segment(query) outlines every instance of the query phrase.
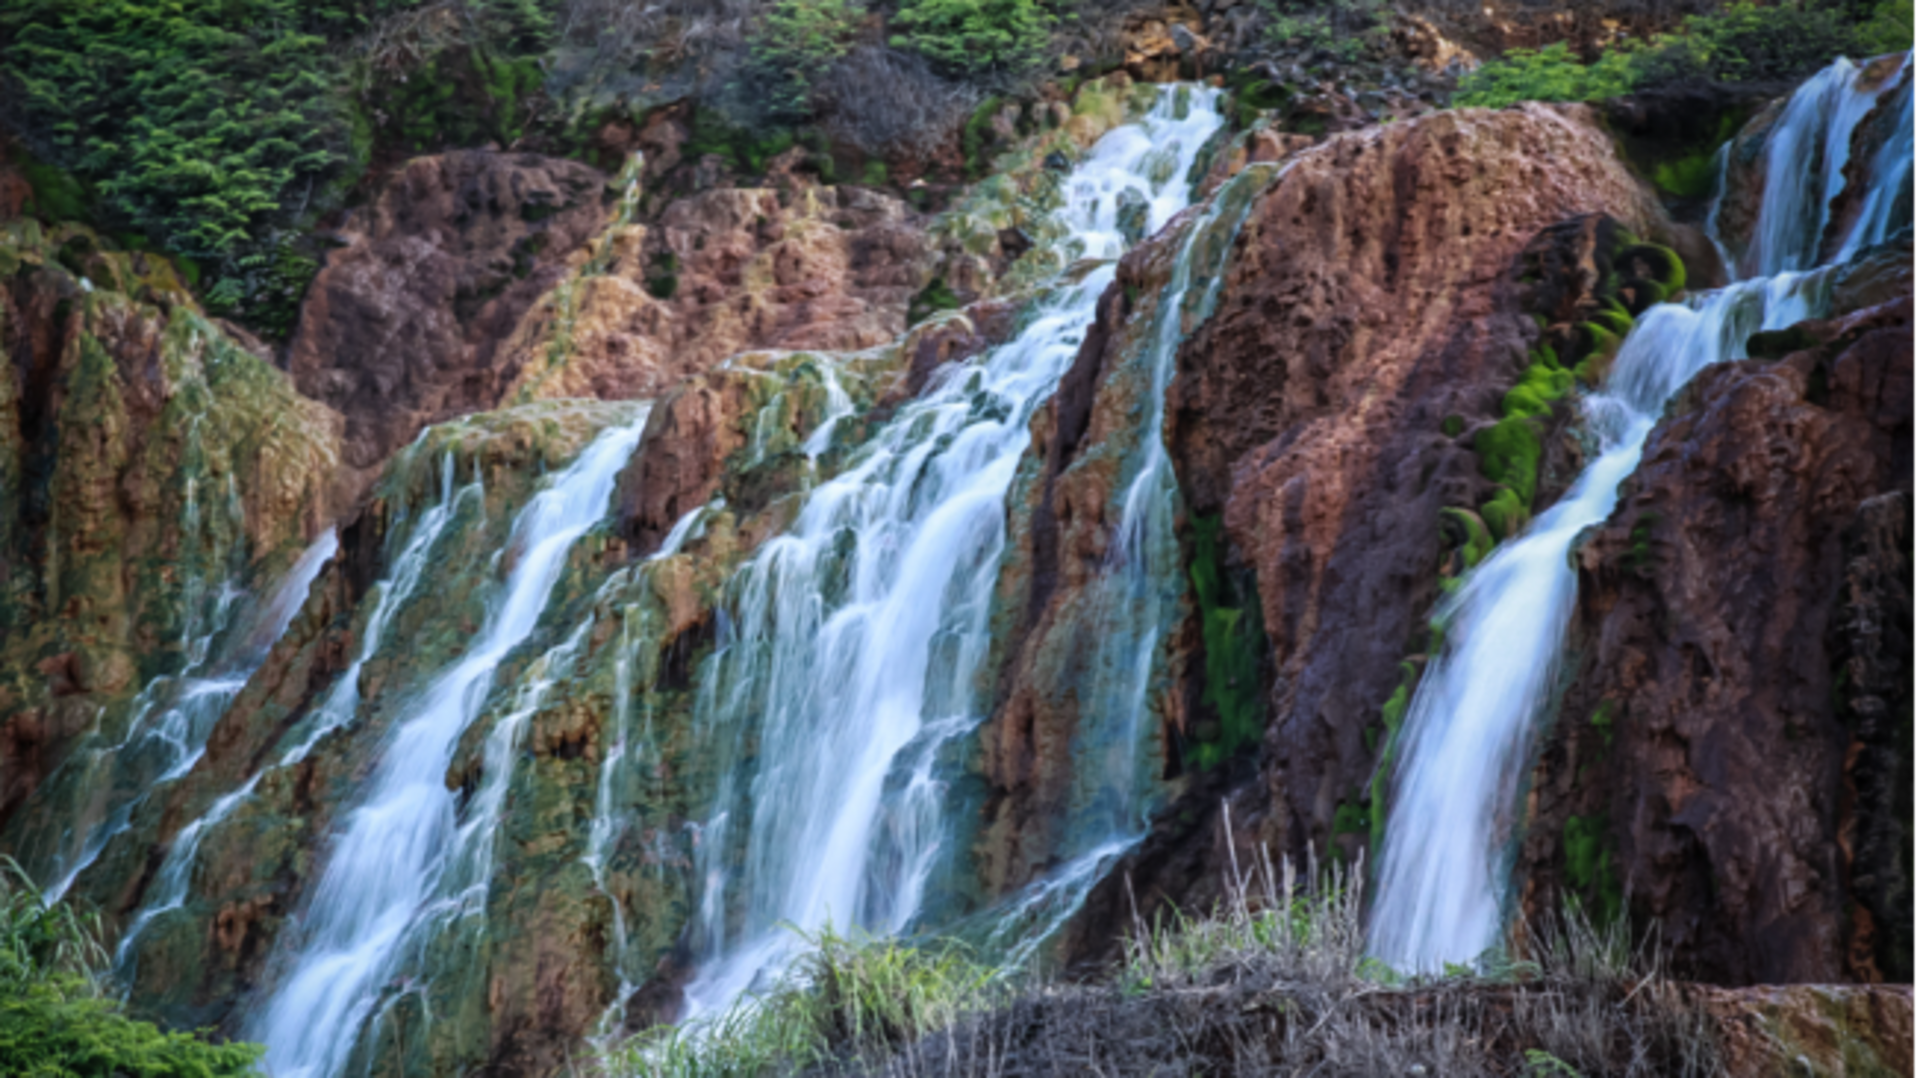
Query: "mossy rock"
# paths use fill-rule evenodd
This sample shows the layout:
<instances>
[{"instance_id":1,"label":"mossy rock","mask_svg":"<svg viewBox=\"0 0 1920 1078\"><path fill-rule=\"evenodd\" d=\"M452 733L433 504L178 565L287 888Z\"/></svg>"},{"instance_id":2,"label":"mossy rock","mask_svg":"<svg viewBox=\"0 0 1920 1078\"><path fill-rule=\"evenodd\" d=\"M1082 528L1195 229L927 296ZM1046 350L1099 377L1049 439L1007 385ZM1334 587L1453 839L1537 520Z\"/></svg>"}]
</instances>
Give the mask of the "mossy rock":
<instances>
[{"instance_id":1,"label":"mossy rock","mask_svg":"<svg viewBox=\"0 0 1920 1078\"><path fill-rule=\"evenodd\" d=\"M1684 264L1676 252L1665 246L1649 243L1640 243L1627 247L1614 259L1614 266L1623 278L1648 280L1657 283L1670 295L1683 291L1686 286L1686 273Z\"/></svg>"},{"instance_id":2,"label":"mossy rock","mask_svg":"<svg viewBox=\"0 0 1920 1078\"><path fill-rule=\"evenodd\" d=\"M1448 507L1441 510L1443 533L1454 546L1461 551L1466 569L1476 567L1491 551L1495 541L1488 526L1480 516L1471 510L1457 507Z\"/></svg>"},{"instance_id":3,"label":"mossy rock","mask_svg":"<svg viewBox=\"0 0 1920 1078\"><path fill-rule=\"evenodd\" d=\"M1541 436L1536 424L1529 417L1517 415L1504 418L1496 424L1481 429L1475 436L1475 449L1480 458L1482 474L1488 479L1510 489L1523 508L1530 510L1542 451ZM1494 527L1492 519L1486 519L1489 527Z\"/></svg>"},{"instance_id":4,"label":"mossy rock","mask_svg":"<svg viewBox=\"0 0 1920 1078\"><path fill-rule=\"evenodd\" d=\"M1496 492L1494 498L1483 504L1479 514L1490 534L1500 539L1511 538L1522 530L1530 519L1530 510L1512 488L1502 485Z\"/></svg>"}]
</instances>

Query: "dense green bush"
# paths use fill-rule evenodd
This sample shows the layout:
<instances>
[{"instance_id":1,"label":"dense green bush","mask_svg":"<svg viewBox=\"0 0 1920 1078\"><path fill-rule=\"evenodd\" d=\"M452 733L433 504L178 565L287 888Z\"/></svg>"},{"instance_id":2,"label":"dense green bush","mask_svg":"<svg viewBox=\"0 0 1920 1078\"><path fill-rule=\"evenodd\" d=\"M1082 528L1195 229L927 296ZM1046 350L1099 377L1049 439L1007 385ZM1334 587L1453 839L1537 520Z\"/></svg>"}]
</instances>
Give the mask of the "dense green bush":
<instances>
[{"instance_id":1,"label":"dense green bush","mask_svg":"<svg viewBox=\"0 0 1920 1078\"><path fill-rule=\"evenodd\" d=\"M859 26L859 13L842 0L775 0L749 45L749 62L755 78L766 88L768 114L779 120L804 120L812 114L813 89L832 66L851 49Z\"/></svg>"},{"instance_id":2,"label":"dense green bush","mask_svg":"<svg viewBox=\"0 0 1920 1078\"><path fill-rule=\"evenodd\" d=\"M0 40L11 40L0 61L7 118L49 161L93 182L109 211L173 249L196 258L225 259L267 222L300 205L339 174L345 165L350 132L325 44L299 0L19 0L0 9ZM338 5L318 5L335 21L343 16Z\"/></svg>"},{"instance_id":3,"label":"dense green bush","mask_svg":"<svg viewBox=\"0 0 1920 1078\"><path fill-rule=\"evenodd\" d=\"M0 861L0 1063L7 1073L42 1078L219 1078L256 1074L253 1065L262 1052L256 1045L213 1044L182 1032L164 1032L148 1023L129 1020L118 1001L102 994L98 974L106 955L97 941L97 927L64 904L47 905L24 873L10 861Z\"/></svg>"},{"instance_id":4,"label":"dense green bush","mask_svg":"<svg viewBox=\"0 0 1920 1078\"><path fill-rule=\"evenodd\" d=\"M927 57L935 66L951 73L981 75L1013 72L1031 66L1044 56L1055 17L1035 0L906 0L892 20L894 46L914 49Z\"/></svg>"},{"instance_id":5,"label":"dense green bush","mask_svg":"<svg viewBox=\"0 0 1920 1078\"><path fill-rule=\"evenodd\" d=\"M1717 13L1689 17L1677 34L1659 35L1650 41L1626 40L1607 48L1593 63L1585 63L1563 42L1537 50L1515 50L1464 77L1454 101L1456 105L1498 107L1524 100L1595 101L1668 83L1698 78L1722 81L1801 78L1841 55L1867 56L1912 48L1913 0L1879 0L1861 20L1835 4L1806 0L1762 8L1744 1Z\"/></svg>"}]
</instances>

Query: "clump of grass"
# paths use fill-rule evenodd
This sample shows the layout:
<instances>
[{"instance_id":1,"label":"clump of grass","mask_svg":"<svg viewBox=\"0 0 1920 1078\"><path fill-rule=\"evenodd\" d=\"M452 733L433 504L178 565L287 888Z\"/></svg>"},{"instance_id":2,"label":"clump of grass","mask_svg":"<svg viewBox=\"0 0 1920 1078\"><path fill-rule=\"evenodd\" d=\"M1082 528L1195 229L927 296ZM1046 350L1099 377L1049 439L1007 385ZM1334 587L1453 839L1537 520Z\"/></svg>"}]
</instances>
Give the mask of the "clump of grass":
<instances>
[{"instance_id":1,"label":"clump of grass","mask_svg":"<svg viewBox=\"0 0 1920 1078\"><path fill-rule=\"evenodd\" d=\"M1595 924L1576 903L1520 933L1512 951L1492 949L1473 964L1410 976L1367 955L1363 916L1364 864L1295 867L1262 851L1253 865L1230 864L1220 902L1204 914L1134 912L1113 975L1090 983L1014 982L953 944L922 945L821 933L785 985L716 1021L634 1042L611 1061L613 1074L667 1078L817 1074L988 1076L1308 1073L1359 1078L1386 1074L1704 1076L1719 1073L1717 1027L1670 983L1652 937L1634 943L1623 920Z\"/></svg>"},{"instance_id":2,"label":"clump of grass","mask_svg":"<svg viewBox=\"0 0 1920 1078\"><path fill-rule=\"evenodd\" d=\"M809 1070L856 1071L879 1065L905 1047L990 1009L1003 1000L1007 982L1001 971L977 962L963 944L942 940L911 942L856 933L843 935L829 927L804 936L805 952L777 988L746 1000L718 1017L644 1034L619 1049L606 1060L608 1074L625 1078L748 1078Z\"/></svg>"}]
</instances>

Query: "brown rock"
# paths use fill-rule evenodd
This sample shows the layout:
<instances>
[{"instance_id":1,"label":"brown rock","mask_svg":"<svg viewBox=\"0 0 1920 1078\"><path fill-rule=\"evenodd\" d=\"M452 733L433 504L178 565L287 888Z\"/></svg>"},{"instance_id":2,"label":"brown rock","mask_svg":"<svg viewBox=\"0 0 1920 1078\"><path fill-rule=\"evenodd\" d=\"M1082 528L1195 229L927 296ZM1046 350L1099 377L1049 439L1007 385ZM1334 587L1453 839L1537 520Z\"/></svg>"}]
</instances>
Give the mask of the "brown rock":
<instances>
[{"instance_id":1,"label":"brown rock","mask_svg":"<svg viewBox=\"0 0 1920 1078\"><path fill-rule=\"evenodd\" d=\"M1532 818L1516 870L1528 909L1550 909L1570 890L1562 838L1576 816L1604 841L1589 889L1621 891L1636 921L1656 924L1680 974L1713 983L1911 979L1912 971L1911 843L1896 833L1911 816L1912 750L1897 731L1911 707L1912 304L1907 299L1830 322L1796 326L1790 338L1810 345L1780 360L1746 360L1713 367L1698 376L1653 435L1613 517L1577 550L1581 596L1570 645L1578 665L1533 780Z\"/></svg>"},{"instance_id":2,"label":"brown rock","mask_svg":"<svg viewBox=\"0 0 1920 1078\"><path fill-rule=\"evenodd\" d=\"M900 201L867 189L807 187L790 175L787 189L716 189L671 203L654 226L618 225L599 243L583 271L540 298L501 347L502 366L517 371L513 392L531 398L578 396L629 399L654 396L737 353L757 349L854 351L890 342L906 329L907 304L931 276L931 256L916 216Z\"/></svg>"},{"instance_id":3,"label":"brown rock","mask_svg":"<svg viewBox=\"0 0 1920 1078\"><path fill-rule=\"evenodd\" d=\"M308 293L288 354L288 368L302 391L348 416L346 462L353 469L371 469L428 423L501 404L522 359L498 347L529 307L566 272L566 259L602 227L606 176L580 163L529 155L463 151L412 160L391 179L370 208L357 212L342 231L348 245L331 253Z\"/></svg>"},{"instance_id":4,"label":"brown rock","mask_svg":"<svg viewBox=\"0 0 1920 1078\"><path fill-rule=\"evenodd\" d=\"M1913 1073L1913 987L1811 985L1765 986L1733 990L1690 985L1678 989L1682 1002L1705 1010L1719 1029L1725 1073L1746 1078L1842 1078L1847 1075L1880 1074L1910 1078Z\"/></svg>"},{"instance_id":5,"label":"brown rock","mask_svg":"<svg viewBox=\"0 0 1920 1078\"><path fill-rule=\"evenodd\" d=\"M1529 107L1494 113L1465 109L1335 138L1298 156L1248 218L1214 318L1185 342L1171 394L1167 436L1191 513L1222 513L1235 555L1255 573L1276 676L1262 766L1270 813L1265 835L1285 850L1328 841L1336 805L1356 798L1378 760L1361 736L1400 681L1400 660L1425 648L1425 615L1437 597L1442 507L1477 505L1488 489L1469 443L1442 433L1449 415L1474 423L1497 417L1501 395L1516 380L1538 335L1527 314L1516 258L1542 228L1575 214L1606 212L1643 234L1660 213L1585 110Z\"/></svg>"}]
</instances>

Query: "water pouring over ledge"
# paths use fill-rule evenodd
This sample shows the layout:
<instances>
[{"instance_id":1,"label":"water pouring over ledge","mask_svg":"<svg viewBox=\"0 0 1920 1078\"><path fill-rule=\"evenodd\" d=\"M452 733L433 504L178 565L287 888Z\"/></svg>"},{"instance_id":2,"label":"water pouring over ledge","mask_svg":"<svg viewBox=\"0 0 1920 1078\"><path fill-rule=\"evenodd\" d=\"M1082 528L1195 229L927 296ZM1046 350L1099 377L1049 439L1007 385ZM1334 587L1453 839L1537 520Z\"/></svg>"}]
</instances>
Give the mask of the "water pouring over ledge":
<instances>
[{"instance_id":1,"label":"water pouring over ledge","mask_svg":"<svg viewBox=\"0 0 1920 1078\"><path fill-rule=\"evenodd\" d=\"M1537 721L1550 706L1578 583L1567 552L1581 530L1608 518L1668 400L1703 368L1742 356L1749 335L1824 314L1828 273L1817 265L1831 205L1844 186L1854 127L1870 112L1881 87L1862 87L1859 68L1843 58L1799 88L1782 112L1767 142L1768 182L1751 242L1735 264L1748 277L1724 289L1649 309L1626 338L1604 388L1582 401L1588 425L1599 444L1591 461L1563 498L1483 563L1439 612L1447 631L1412 700L1396 773L1370 934L1373 955L1404 971L1437 971L1448 963L1469 963L1498 942L1505 917L1506 844ZM1868 204L1838 245L1841 260L1911 225L1911 197L1900 197L1912 178L1911 87L1900 108L1909 119L1907 136L1878 149L1867 164Z\"/></svg>"},{"instance_id":2,"label":"water pouring over ledge","mask_svg":"<svg viewBox=\"0 0 1920 1078\"><path fill-rule=\"evenodd\" d=\"M480 711L500 663L533 632L574 542L606 514L616 477L638 444L646 416L603 432L520 511L507 544L518 552L481 629L459 659L432 680L394 731L357 807L346 816L303 913L282 935L276 982L252 1015L246 1034L268 1045L264 1067L277 1078L316 1078L337 1073L354 1048L360 1023L369 1014L445 868L455 836L455 802L443 779L459 738Z\"/></svg>"},{"instance_id":3,"label":"water pouring over ledge","mask_svg":"<svg viewBox=\"0 0 1920 1078\"><path fill-rule=\"evenodd\" d=\"M840 473L812 492L792 529L767 543L733 580L727 600L735 629L702 671L695 723L722 761L725 777L699 838L695 949L701 966L685 993L687 1016L695 1020L723 1010L784 968L801 942L797 934L830 924L892 934L913 924L948 833L941 749L975 728L984 715L974 680L988 651L993 594L1006 541L1006 497L1029 441L1029 421L1070 365L1126 245L1126 207L1145 205L1145 232L1158 230L1189 203L1188 173L1222 120L1215 90L1168 86L1145 116L1104 136L1062 183L1063 262L1086 256L1104 261L1087 272L1066 274L1034 305L1019 336L975 362L948 371L861 448Z\"/></svg>"}]
</instances>

